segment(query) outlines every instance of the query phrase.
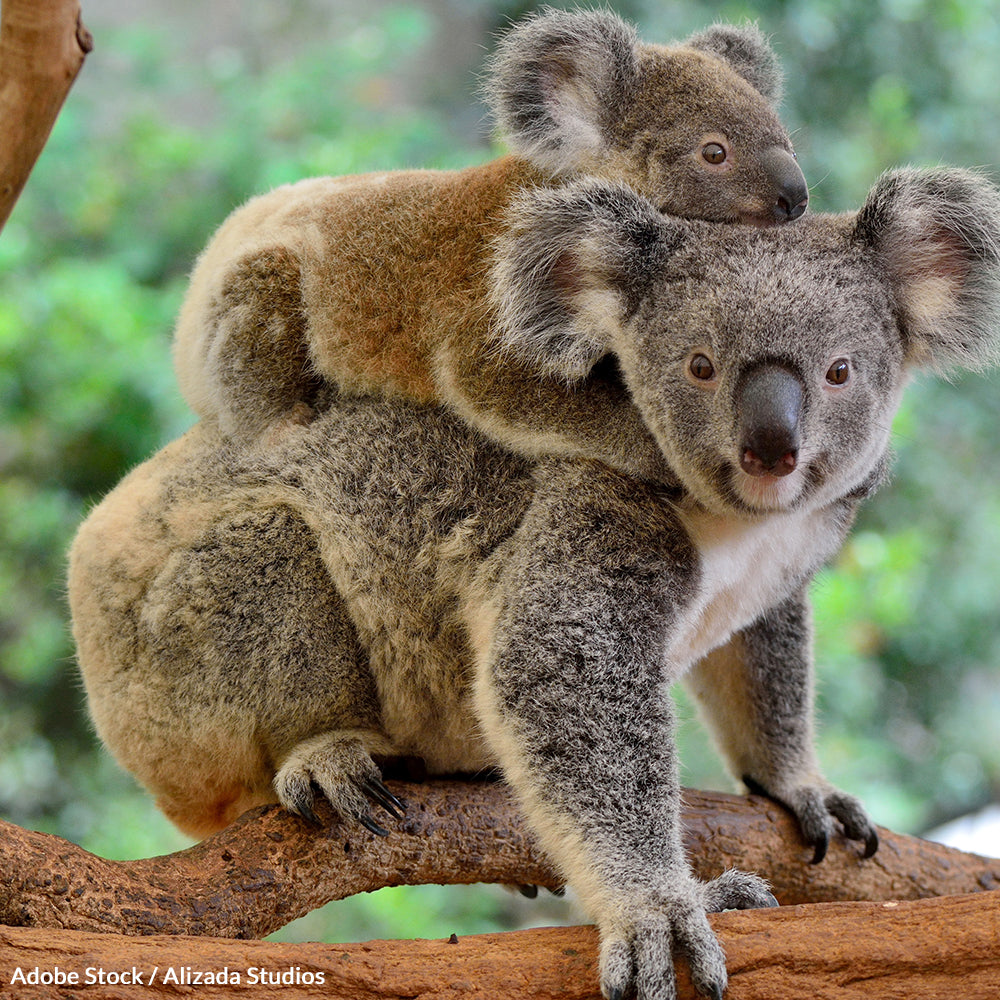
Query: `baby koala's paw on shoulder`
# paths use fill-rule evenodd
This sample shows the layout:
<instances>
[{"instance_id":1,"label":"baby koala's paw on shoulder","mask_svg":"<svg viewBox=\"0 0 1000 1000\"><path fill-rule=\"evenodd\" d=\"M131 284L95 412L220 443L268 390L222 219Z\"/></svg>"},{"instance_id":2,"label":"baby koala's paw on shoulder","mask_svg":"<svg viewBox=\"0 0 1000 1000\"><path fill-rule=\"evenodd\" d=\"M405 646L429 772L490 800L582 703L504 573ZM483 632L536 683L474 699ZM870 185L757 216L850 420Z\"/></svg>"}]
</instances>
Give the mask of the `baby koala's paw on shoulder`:
<instances>
[{"instance_id":1,"label":"baby koala's paw on shoulder","mask_svg":"<svg viewBox=\"0 0 1000 1000\"><path fill-rule=\"evenodd\" d=\"M387 836L389 831L377 823L371 815L371 806L378 806L395 819L402 819L407 804L390 792L383 782L380 771L360 738L356 735L334 732L314 737L297 745L279 769L273 782L280 802L286 809L316 824L320 823L314 811L317 795L325 797L341 818L355 820L370 831L381 836Z\"/></svg>"},{"instance_id":2,"label":"baby koala's paw on shoulder","mask_svg":"<svg viewBox=\"0 0 1000 1000\"><path fill-rule=\"evenodd\" d=\"M701 883L690 877L681 878L670 889L644 895L640 901L633 900L611 924L610 931L602 925L600 964L602 993L610 1000L634 996L639 1000L674 1000L676 993L674 958L681 955L687 961L696 991L702 996L720 1000L727 985L725 955L707 919L707 913L728 909L762 908L778 905L766 881L754 875L730 869L714 881Z\"/></svg>"}]
</instances>

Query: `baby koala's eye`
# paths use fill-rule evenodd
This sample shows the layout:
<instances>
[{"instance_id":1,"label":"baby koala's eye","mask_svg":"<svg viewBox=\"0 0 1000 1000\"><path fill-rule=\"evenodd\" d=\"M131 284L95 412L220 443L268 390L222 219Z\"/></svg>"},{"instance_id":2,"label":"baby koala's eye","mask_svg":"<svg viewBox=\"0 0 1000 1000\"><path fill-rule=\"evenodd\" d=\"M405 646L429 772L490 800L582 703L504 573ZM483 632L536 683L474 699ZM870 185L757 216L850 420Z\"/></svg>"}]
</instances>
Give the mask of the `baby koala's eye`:
<instances>
[{"instance_id":1,"label":"baby koala's eye","mask_svg":"<svg viewBox=\"0 0 1000 1000\"><path fill-rule=\"evenodd\" d=\"M692 376L699 380L706 381L712 379L715 374L715 369L710 359L703 354L698 353L692 356L689 365L689 370Z\"/></svg>"},{"instance_id":2,"label":"baby koala's eye","mask_svg":"<svg viewBox=\"0 0 1000 1000\"><path fill-rule=\"evenodd\" d=\"M721 164L726 160L727 156L725 148L718 143L710 142L705 145L702 149L702 157L709 163L715 165Z\"/></svg>"},{"instance_id":3,"label":"baby koala's eye","mask_svg":"<svg viewBox=\"0 0 1000 1000\"><path fill-rule=\"evenodd\" d=\"M832 385L839 386L846 384L850 380L851 371L850 362L846 359L837 359L830 367L826 375L827 382Z\"/></svg>"}]
</instances>

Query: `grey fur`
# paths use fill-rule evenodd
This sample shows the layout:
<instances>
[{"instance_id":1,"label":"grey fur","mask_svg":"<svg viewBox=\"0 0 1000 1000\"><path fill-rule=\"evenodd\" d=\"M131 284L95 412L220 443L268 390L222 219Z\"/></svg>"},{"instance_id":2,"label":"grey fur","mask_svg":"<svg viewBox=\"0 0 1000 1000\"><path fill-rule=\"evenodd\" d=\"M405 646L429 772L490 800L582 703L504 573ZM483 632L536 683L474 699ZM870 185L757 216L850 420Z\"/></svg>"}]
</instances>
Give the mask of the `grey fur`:
<instances>
[{"instance_id":1,"label":"grey fur","mask_svg":"<svg viewBox=\"0 0 1000 1000\"><path fill-rule=\"evenodd\" d=\"M533 255L530 223L506 246L507 297L554 319L559 335L507 333L501 351L577 377L580 357L601 350L614 357L638 417L669 466L662 478L640 478L591 460L519 457L444 410L385 398L333 396L311 425L286 425L267 440L239 446L207 420L131 474L86 520L73 546L69 587L81 668L99 734L180 825L203 834L259 802L278 800L309 817L316 783L347 821L391 829L397 809L377 785L371 758L417 754L434 774L500 765L539 840L601 929L601 986L607 997L674 998L673 956L684 955L701 994L719 997L726 984L725 960L704 914L721 908L773 905L764 880L733 872L705 885L694 879L684 854L679 823L679 783L668 686L684 676L736 777L790 806L817 858L838 824L870 854L876 833L860 804L825 781L813 751L809 578L842 544L858 503L883 473L891 418L913 367L988 361L1000 317L1000 203L993 187L967 172L903 172L883 177L858 215L808 217L793 227L765 230L663 218L624 187L591 183L539 194L535 218L548 227L555 197L565 199L561 232L534 231L557 242L559 267L518 266L519 254ZM745 370L772 364L797 374L803 395L796 470L770 481L741 472L736 386ZM693 352L711 358L715 379L697 380L687 366ZM824 376L839 357L852 365L848 383L833 386ZM576 328L588 348L566 352Z\"/></svg>"},{"instance_id":2,"label":"grey fur","mask_svg":"<svg viewBox=\"0 0 1000 1000\"><path fill-rule=\"evenodd\" d=\"M739 27L722 23L717 23L691 36L687 41L686 45L726 60L737 72L774 105L778 105L781 101L783 85L783 73L779 62L763 32L754 24L746 24Z\"/></svg>"},{"instance_id":3,"label":"grey fur","mask_svg":"<svg viewBox=\"0 0 1000 1000\"><path fill-rule=\"evenodd\" d=\"M520 22L502 38L486 65L482 93L491 108L498 132L518 154L540 164L564 162L563 147L580 141L581 109L624 108L638 77L637 36L634 28L609 11L562 11L545 8ZM601 121L587 122L588 130Z\"/></svg>"}]
</instances>

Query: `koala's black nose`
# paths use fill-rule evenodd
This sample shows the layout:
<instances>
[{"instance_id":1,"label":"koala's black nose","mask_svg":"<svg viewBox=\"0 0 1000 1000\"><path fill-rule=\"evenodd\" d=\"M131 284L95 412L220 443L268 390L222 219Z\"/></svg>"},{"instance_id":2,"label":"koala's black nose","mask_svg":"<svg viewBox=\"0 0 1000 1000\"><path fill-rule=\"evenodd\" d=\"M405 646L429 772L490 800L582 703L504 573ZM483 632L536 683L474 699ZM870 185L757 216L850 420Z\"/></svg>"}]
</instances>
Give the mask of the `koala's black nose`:
<instances>
[{"instance_id":1,"label":"koala's black nose","mask_svg":"<svg viewBox=\"0 0 1000 1000\"><path fill-rule=\"evenodd\" d=\"M804 176L793 155L778 145L762 151L761 164L775 186L775 201L771 209L774 220L780 223L797 219L805 212L808 202L808 189Z\"/></svg>"},{"instance_id":2,"label":"koala's black nose","mask_svg":"<svg viewBox=\"0 0 1000 1000\"><path fill-rule=\"evenodd\" d=\"M778 362L764 362L744 372L738 384L735 401L739 434L740 466L747 474L757 477L765 475L784 476L795 470L800 442L799 427L803 404L803 386L799 376Z\"/></svg>"},{"instance_id":3,"label":"koala's black nose","mask_svg":"<svg viewBox=\"0 0 1000 1000\"><path fill-rule=\"evenodd\" d=\"M796 202L794 199L799 196L797 191L788 197L780 195L773 211L777 221L793 221L798 218L805 212L808 202L807 194Z\"/></svg>"}]
</instances>

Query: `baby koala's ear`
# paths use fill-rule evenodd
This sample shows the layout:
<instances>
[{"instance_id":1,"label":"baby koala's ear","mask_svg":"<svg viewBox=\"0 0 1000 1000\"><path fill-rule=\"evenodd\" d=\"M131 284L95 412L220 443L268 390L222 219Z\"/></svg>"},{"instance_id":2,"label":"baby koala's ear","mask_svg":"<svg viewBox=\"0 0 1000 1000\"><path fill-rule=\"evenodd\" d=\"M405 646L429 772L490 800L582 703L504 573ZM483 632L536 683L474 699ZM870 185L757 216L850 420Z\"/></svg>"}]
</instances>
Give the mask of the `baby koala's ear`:
<instances>
[{"instance_id":1,"label":"baby koala's ear","mask_svg":"<svg viewBox=\"0 0 1000 1000\"><path fill-rule=\"evenodd\" d=\"M927 170L905 168L887 172L876 183L857 216L852 239L875 252L877 262L886 277L894 303L908 364L944 370L954 367L980 369L1000 360L1000 189L973 171L954 168Z\"/></svg>"},{"instance_id":2,"label":"baby koala's ear","mask_svg":"<svg viewBox=\"0 0 1000 1000\"><path fill-rule=\"evenodd\" d=\"M661 215L652 204L625 185L590 179L556 189L538 188L521 194L508 209L505 232L495 243L491 276L491 294L494 311L494 332L499 350L539 373L572 384L584 380L601 358L610 353L617 333L637 307L653 279L660 273L685 236L685 221Z\"/></svg>"},{"instance_id":3,"label":"baby koala's ear","mask_svg":"<svg viewBox=\"0 0 1000 1000\"><path fill-rule=\"evenodd\" d=\"M779 62L766 37L755 24L750 23L740 26L718 23L691 36L684 42L686 46L716 57L726 62L773 105L780 104L783 88L783 74Z\"/></svg>"},{"instance_id":4,"label":"baby koala's ear","mask_svg":"<svg viewBox=\"0 0 1000 1000\"><path fill-rule=\"evenodd\" d=\"M606 149L605 122L612 109L626 107L628 95L637 75L636 33L632 27L609 11L570 11L548 10L515 26L503 39L488 62L482 92L494 115L500 137L517 153L553 175L570 175L580 170Z\"/></svg>"}]
</instances>

